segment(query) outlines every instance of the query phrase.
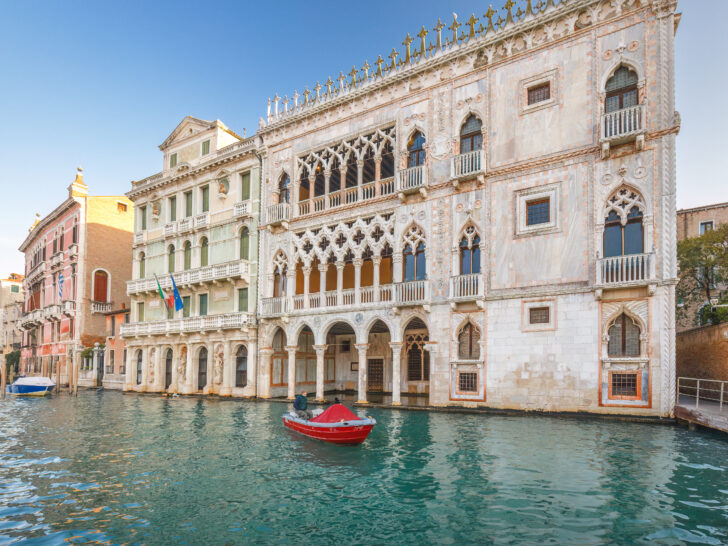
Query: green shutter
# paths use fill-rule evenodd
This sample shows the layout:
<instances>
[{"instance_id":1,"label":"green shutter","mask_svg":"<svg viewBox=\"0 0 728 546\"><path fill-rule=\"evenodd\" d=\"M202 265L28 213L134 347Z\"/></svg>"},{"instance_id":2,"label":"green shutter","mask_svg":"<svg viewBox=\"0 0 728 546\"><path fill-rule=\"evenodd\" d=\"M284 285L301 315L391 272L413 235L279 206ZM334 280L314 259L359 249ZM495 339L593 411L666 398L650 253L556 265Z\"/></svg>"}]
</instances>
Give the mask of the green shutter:
<instances>
[{"instance_id":1,"label":"green shutter","mask_svg":"<svg viewBox=\"0 0 728 546\"><path fill-rule=\"evenodd\" d=\"M184 296L183 299L183 317L186 317L185 318L190 316L190 296Z\"/></svg>"},{"instance_id":2,"label":"green shutter","mask_svg":"<svg viewBox=\"0 0 728 546\"><path fill-rule=\"evenodd\" d=\"M170 222L175 221L176 219L176 197L171 197L169 202L170 208Z\"/></svg>"},{"instance_id":3,"label":"green shutter","mask_svg":"<svg viewBox=\"0 0 728 546\"><path fill-rule=\"evenodd\" d=\"M243 260L249 260L249 230L246 228L244 228L241 233L240 240L240 258Z\"/></svg>"},{"instance_id":4,"label":"green shutter","mask_svg":"<svg viewBox=\"0 0 728 546\"><path fill-rule=\"evenodd\" d=\"M209 154L210 150L210 142L209 140L202 142L202 155L206 155Z\"/></svg>"},{"instance_id":5,"label":"green shutter","mask_svg":"<svg viewBox=\"0 0 728 546\"><path fill-rule=\"evenodd\" d=\"M140 212L141 230L146 230L147 228L146 210L146 206L144 206L140 208Z\"/></svg>"},{"instance_id":6,"label":"green shutter","mask_svg":"<svg viewBox=\"0 0 728 546\"><path fill-rule=\"evenodd\" d=\"M208 243L206 239L202 241L201 250L201 261L200 266L203 267L208 265L209 261Z\"/></svg>"},{"instance_id":7,"label":"green shutter","mask_svg":"<svg viewBox=\"0 0 728 546\"><path fill-rule=\"evenodd\" d=\"M207 298L208 298L207 294L201 294L199 297L199 316L206 316L207 314Z\"/></svg>"},{"instance_id":8,"label":"green shutter","mask_svg":"<svg viewBox=\"0 0 728 546\"><path fill-rule=\"evenodd\" d=\"M186 217L190 217L192 214L192 192L185 192L185 213Z\"/></svg>"},{"instance_id":9,"label":"green shutter","mask_svg":"<svg viewBox=\"0 0 728 546\"><path fill-rule=\"evenodd\" d=\"M208 212L209 210L209 186L204 186L202 189L202 212Z\"/></svg>"},{"instance_id":10,"label":"green shutter","mask_svg":"<svg viewBox=\"0 0 728 546\"><path fill-rule=\"evenodd\" d=\"M242 180L241 197L241 201L250 200L250 173L248 172L241 175Z\"/></svg>"},{"instance_id":11,"label":"green shutter","mask_svg":"<svg viewBox=\"0 0 728 546\"><path fill-rule=\"evenodd\" d=\"M248 312L248 288L242 288L238 290L238 308L239 312Z\"/></svg>"}]
</instances>

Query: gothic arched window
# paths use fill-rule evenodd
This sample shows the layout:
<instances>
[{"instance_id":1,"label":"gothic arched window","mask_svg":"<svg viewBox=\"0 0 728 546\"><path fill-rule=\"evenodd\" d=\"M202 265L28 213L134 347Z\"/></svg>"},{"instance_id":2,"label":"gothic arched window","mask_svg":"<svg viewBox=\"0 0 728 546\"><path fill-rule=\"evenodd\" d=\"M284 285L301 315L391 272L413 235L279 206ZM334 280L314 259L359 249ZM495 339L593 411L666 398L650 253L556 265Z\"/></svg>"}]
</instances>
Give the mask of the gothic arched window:
<instances>
[{"instance_id":1,"label":"gothic arched window","mask_svg":"<svg viewBox=\"0 0 728 546\"><path fill-rule=\"evenodd\" d=\"M471 114L467 119L463 125L460 132L460 154L471 152L482 148L482 123L476 116Z\"/></svg>"},{"instance_id":2,"label":"gothic arched window","mask_svg":"<svg viewBox=\"0 0 728 546\"><path fill-rule=\"evenodd\" d=\"M424 165L426 154L424 147L426 141L424 136L420 131L415 131L410 138L407 149L408 151L408 162L407 166L410 167Z\"/></svg>"},{"instance_id":3,"label":"gothic arched window","mask_svg":"<svg viewBox=\"0 0 728 546\"><path fill-rule=\"evenodd\" d=\"M605 106L605 112L607 113L616 111L638 105L638 91L637 89L638 77L636 73L625 66L620 66L607 82L605 89L606 93Z\"/></svg>"},{"instance_id":4,"label":"gothic arched window","mask_svg":"<svg viewBox=\"0 0 728 546\"><path fill-rule=\"evenodd\" d=\"M422 280L426 278L426 267L425 246L424 242L419 242L414 249L410 244L406 244L404 251L405 272L404 276L404 280L407 281Z\"/></svg>"},{"instance_id":5,"label":"gothic arched window","mask_svg":"<svg viewBox=\"0 0 728 546\"><path fill-rule=\"evenodd\" d=\"M635 357L640 356L640 336L641 332L639 327L635 321L624 313L622 313L609 328L608 333L609 338L608 345L608 356L613 357Z\"/></svg>"},{"instance_id":6,"label":"gothic arched window","mask_svg":"<svg viewBox=\"0 0 728 546\"><path fill-rule=\"evenodd\" d=\"M459 244L460 260L460 275L480 273L480 237L472 226L467 228Z\"/></svg>"},{"instance_id":7,"label":"gothic arched window","mask_svg":"<svg viewBox=\"0 0 728 546\"><path fill-rule=\"evenodd\" d=\"M236 352L236 378L235 387L245 387L247 384L247 362L248 352L246 346L240 345Z\"/></svg>"},{"instance_id":8,"label":"gothic arched window","mask_svg":"<svg viewBox=\"0 0 728 546\"><path fill-rule=\"evenodd\" d=\"M607 202L604 232L604 257L608 257L644 253L643 218L644 202L638 193L626 187L622 187L611 196Z\"/></svg>"},{"instance_id":9,"label":"gothic arched window","mask_svg":"<svg viewBox=\"0 0 728 546\"><path fill-rule=\"evenodd\" d=\"M458 338L458 359L463 360L478 360L480 357L480 347L479 345L480 333L479 329L469 322L461 329Z\"/></svg>"},{"instance_id":10,"label":"gothic arched window","mask_svg":"<svg viewBox=\"0 0 728 546\"><path fill-rule=\"evenodd\" d=\"M290 203L290 179L287 173L284 172L281 176L279 180L278 188L279 192L279 203Z\"/></svg>"}]
</instances>

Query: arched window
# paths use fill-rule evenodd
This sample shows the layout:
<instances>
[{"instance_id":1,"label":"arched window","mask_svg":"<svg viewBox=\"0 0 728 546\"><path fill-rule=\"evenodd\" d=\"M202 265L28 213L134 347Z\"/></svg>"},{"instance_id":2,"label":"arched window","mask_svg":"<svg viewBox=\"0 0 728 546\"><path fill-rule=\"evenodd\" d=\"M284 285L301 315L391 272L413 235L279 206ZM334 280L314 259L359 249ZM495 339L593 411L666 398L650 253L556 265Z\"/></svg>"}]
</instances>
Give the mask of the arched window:
<instances>
[{"instance_id":1,"label":"arched window","mask_svg":"<svg viewBox=\"0 0 728 546\"><path fill-rule=\"evenodd\" d=\"M425 142L425 138L420 131L415 131L410 138L408 145L408 162L407 166L410 167L424 165L426 152L424 148Z\"/></svg>"},{"instance_id":2,"label":"arched window","mask_svg":"<svg viewBox=\"0 0 728 546\"><path fill-rule=\"evenodd\" d=\"M138 350L137 355L137 361L136 380L136 384L141 386L142 382L142 361L143 359L142 350Z\"/></svg>"},{"instance_id":3,"label":"arched window","mask_svg":"<svg viewBox=\"0 0 728 546\"><path fill-rule=\"evenodd\" d=\"M175 247L174 245L170 245L168 251L168 272L172 274L175 270Z\"/></svg>"},{"instance_id":4,"label":"arched window","mask_svg":"<svg viewBox=\"0 0 728 546\"><path fill-rule=\"evenodd\" d=\"M480 333L479 329L469 322L462 328L458 337L458 358L461 360L478 360L480 357L480 347L479 345Z\"/></svg>"},{"instance_id":5,"label":"arched window","mask_svg":"<svg viewBox=\"0 0 728 546\"><path fill-rule=\"evenodd\" d=\"M209 247L207 238L203 238L201 241L200 258L200 266L203 267L207 266L209 261Z\"/></svg>"},{"instance_id":6,"label":"arched window","mask_svg":"<svg viewBox=\"0 0 728 546\"><path fill-rule=\"evenodd\" d=\"M247 384L247 357L248 355L247 348L242 345L238 347L236 354L236 380L235 387L245 387Z\"/></svg>"},{"instance_id":7,"label":"arched window","mask_svg":"<svg viewBox=\"0 0 728 546\"><path fill-rule=\"evenodd\" d=\"M249 229L244 226L240 233L240 260L249 260Z\"/></svg>"},{"instance_id":8,"label":"arched window","mask_svg":"<svg viewBox=\"0 0 728 546\"><path fill-rule=\"evenodd\" d=\"M608 113L638 105L638 92L637 88L638 78L636 73L625 66L620 66L606 84L606 88L605 111Z\"/></svg>"},{"instance_id":9,"label":"arched window","mask_svg":"<svg viewBox=\"0 0 728 546\"><path fill-rule=\"evenodd\" d=\"M472 227L468 227L460 242L460 274L463 275L480 273L480 240L479 236Z\"/></svg>"},{"instance_id":10,"label":"arched window","mask_svg":"<svg viewBox=\"0 0 728 546\"><path fill-rule=\"evenodd\" d=\"M411 245L407 244L404 250L405 272L405 281L422 280L426 278L426 268L425 247L424 242L419 242L416 246L414 252Z\"/></svg>"},{"instance_id":11,"label":"arched window","mask_svg":"<svg viewBox=\"0 0 728 546\"><path fill-rule=\"evenodd\" d=\"M298 192L298 201L306 201L311 197L310 186L307 169L301 164L300 172ZM281 199L279 202L283 202Z\"/></svg>"},{"instance_id":12,"label":"arched window","mask_svg":"<svg viewBox=\"0 0 728 546\"><path fill-rule=\"evenodd\" d=\"M189 270L191 267L191 244L188 240L184 245L184 262L183 266L184 270Z\"/></svg>"},{"instance_id":13,"label":"arched window","mask_svg":"<svg viewBox=\"0 0 728 546\"><path fill-rule=\"evenodd\" d=\"M146 259L145 254L143 251L140 255L139 260L139 278L145 278L146 274Z\"/></svg>"},{"instance_id":14,"label":"arched window","mask_svg":"<svg viewBox=\"0 0 728 546\"><path fill-rule=\"evenodd\" d=\"M406 335L407 372L407 377L408 381L429 381L430 370L429 361L429 352L424 350L424 345L429 339L427 333L415 333Z\"/></svg>"},{"instance_id":15,"label":"arched window","mask_svg":"<svg viewBox=\"0 0 728 546\"><path fill-rule=\"evenodd\" d=\"M94 276L93 280L94 286L93 290L94 296L94 301L99 302L104 302L104 303L108 301L108 274L104 271L98 270L94 272Z\"/></svg>"},{"instance_id":16,"label":"arched window","mask_svg":"<svg viewBox=\"0 0 728 546\"><path fill-rule=\"evenodd\" d=\"M627 187L621 187L607 200L603 244L604 257L608 257L644 253L643 219L644 201L638 193Z\"/></svg>"},{"instance_id":17,"label":"arched window","mask_svg":"<svg viewBox=\"0 0 728 546\"><path fill-rule=\"evenodd\" d=\"M277 267L274 274L274 290L273 297L280 297L286 295L286 289L287 269L286 265L281 267Z\"/></svg>"},{"instance_id":18,"label":"arched window","mask_svg":"<svg viewBox=\"0 0 728 546\"><path fill-rule=\"evenodd\" d=\"M200 350L198 361L198 390L202 390L207 384L207 366L208 352L206 348L202 347Z\"/></svg>"},{"instance_id":19,"label":"arched window","mask_svg":"<svg viewBox=\"0 0 728 546\"><path fill-rule=\"evenodd\" d=\"M482 148L482 125L480 120L475 116L471 114L467 119L463 125L460 132L460 154L471 152Z\"/></svg>"},{"instance_id":20,"label":"arched window","mask_svg":"<svg viewBox=\"0 0 728 546\"><path fill-rule=\"evenodd\" d=\"M287 173L284 172L281 176L279 180L278 191L279 189L279 203L290 203L290 179Z\"/></svg>"},{"instance_id":21,"label":"arched window","mask_svg":"<svg viewBox=\"0 0 728 546\"><path fill-rule=\"evenodd\" d=\"M168 349L165 356L165 389L167 389L171 386L172 380L173 358L173 354L172 349Z\"/></svg>"},{"instance_id":22,"label":"arched window","mask_svg":"<svg viewBox=\"0 0 728 546\"><path fill-rule=\"evenodd\" d=\"M635 321L623 312L608 329L608 356L613 357L636 357L640 356L640 329Z\"/></svg>"}]
</instances>

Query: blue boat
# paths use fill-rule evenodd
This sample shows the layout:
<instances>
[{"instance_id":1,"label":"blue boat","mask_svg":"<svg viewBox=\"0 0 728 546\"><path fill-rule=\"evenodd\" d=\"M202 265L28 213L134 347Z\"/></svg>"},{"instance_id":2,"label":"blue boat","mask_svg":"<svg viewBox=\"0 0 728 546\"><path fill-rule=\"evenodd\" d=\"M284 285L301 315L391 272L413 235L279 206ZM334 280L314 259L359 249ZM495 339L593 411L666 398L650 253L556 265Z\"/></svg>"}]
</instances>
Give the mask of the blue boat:
<instances>
[{"instance_id":1,"label":"blue boat","mask_svg":"<svg viewBox=\"0 0 728 546\"><path fill-rule=\"evenodd\" d=\"M56 385L50 378L44 377L21 377L6 387L6 392L15 396L44 396L50 393Z\"/></svg>"}]
</instances>

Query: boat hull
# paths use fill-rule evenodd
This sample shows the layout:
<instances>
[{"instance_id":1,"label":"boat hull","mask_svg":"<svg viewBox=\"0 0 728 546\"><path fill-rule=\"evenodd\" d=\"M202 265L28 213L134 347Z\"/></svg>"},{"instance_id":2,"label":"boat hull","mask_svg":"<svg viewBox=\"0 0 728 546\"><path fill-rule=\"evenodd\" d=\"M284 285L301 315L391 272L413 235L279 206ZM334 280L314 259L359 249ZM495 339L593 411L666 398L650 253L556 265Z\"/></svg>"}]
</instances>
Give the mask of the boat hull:
<instances>
[{"instance_id":1,"label":"boat hull","mask_svg":"<svg viewBox=\"0 0 728 546\"><path fill-rule=\"evenodd\" d=\"M337 444L345 444L352 445L361 444L367 438L375 423L374 420L368 420L356 421L352 423L340 423L324 425L292 418L286 414L283 418L284 424L288 428L306 436L327 442Z\"/></svg>"},{"instance_id":2,"label":"boat hull","mask_svg":"<svg viewBox=\"0 0 728 546\"><path fill-rule=\"evenodd\" d=\"M11 384L6 387L6 392L11 395L16 396L47 396L52 390L54 386L36 385L19 385Z\"/></svg>"}]
</instances>

